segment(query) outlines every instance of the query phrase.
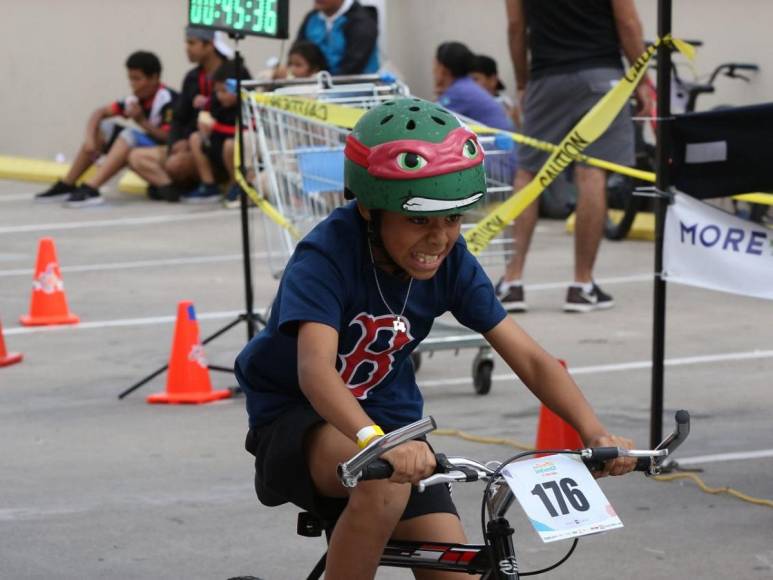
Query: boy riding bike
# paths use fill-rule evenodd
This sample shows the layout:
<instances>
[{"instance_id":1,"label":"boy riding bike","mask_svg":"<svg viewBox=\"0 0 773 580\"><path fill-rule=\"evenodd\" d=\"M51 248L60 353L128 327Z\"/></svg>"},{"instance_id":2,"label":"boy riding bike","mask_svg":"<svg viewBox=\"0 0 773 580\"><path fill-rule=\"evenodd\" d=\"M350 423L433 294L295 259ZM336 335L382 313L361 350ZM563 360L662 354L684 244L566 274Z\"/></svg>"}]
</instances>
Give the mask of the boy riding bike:
<instances>
[{"instance_id":1,"label":"boy riding bike","mask_svg":"<svg viewBox=\"0 0 773 580\"><path fill-rule=\"evenodd\" d=\"M633 447L630 440L608 434L567 372L505 313L485 272L460 237L461 215L483 198L486 188L482 149L476 138L452 113L433 103L405 97L374 108L362 117L348 138L345 150L345 189L352 202L336 210L299 243L286 268L265 329L248 344L236 360L236 375L246 394L250 426L246 447L256 458L256 491L261 502L269 506L289 502L317 514L338 498L349 498L330 539L326 579L373 579L383 548L390 537L405 540L466 542L465 534L446 486L433 486L420 494L410 485L431 474L436 462L427 442L406 442L381 456L395 467L391 479L362 482L353 489L345 489L338 480L336 467L381 434L420 419L423 403L409 355L428 334L434 319L448 310L467 327L480 332L538 398L578 430L586 446ZM620 475L633 469L635 460L623 457L606 464L603 474ZM415 570L417 579L456 579L457 573Z\"/></svg>"}]
</instances>

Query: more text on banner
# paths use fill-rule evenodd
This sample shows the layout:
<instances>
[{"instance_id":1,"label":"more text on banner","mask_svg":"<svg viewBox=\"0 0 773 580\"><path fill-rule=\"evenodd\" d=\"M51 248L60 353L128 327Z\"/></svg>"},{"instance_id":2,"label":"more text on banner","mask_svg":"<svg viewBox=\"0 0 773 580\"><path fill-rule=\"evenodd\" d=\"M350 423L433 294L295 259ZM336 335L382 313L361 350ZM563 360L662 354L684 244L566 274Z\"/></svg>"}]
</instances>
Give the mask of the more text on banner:
<instances>
[{"instance_id":1,"label":"more text on banner","mask_svg":"<svg viewBox=\"0 0 773 580\"><path fill-rule=\"evenodd\" d=\"M667 213L664 235L664 265L663 278L668 281L759 298L773 299L773 236L770 230L761 225L738 218L717 208L682 194L677 194Z\"/></svg>"}]
</instances>

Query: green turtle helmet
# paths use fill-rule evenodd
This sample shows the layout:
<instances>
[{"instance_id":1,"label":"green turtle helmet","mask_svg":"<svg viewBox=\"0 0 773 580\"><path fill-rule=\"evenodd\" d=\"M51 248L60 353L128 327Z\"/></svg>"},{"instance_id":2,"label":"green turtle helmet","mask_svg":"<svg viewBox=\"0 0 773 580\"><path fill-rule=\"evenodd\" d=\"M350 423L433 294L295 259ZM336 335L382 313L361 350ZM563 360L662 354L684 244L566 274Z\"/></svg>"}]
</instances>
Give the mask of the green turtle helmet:
<instances>
[{"instance_id":1,"label":"green turtle helmet","mask_svg":"<svg viewBox=\"0 0 773 580\"><path fill-rule=\"evenodd\" d=\"M474 133L460 123L456 116L439 105L417 98L401 98L378 105L363 115L347 138L345 150L344 173L344 185L367 209L381 209L419 216L456 214L468 210L482 198L486 190L483 151Z\"/></svg>"}]
</instances>

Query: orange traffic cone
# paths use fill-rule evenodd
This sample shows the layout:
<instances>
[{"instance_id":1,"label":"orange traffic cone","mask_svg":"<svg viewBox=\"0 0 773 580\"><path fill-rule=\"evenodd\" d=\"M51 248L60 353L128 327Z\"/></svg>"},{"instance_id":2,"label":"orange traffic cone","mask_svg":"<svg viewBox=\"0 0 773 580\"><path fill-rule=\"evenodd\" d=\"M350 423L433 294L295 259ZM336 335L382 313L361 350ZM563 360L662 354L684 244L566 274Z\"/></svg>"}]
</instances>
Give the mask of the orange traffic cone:
<instances>
[{"instance_id":1,"label":"orange traffic cone","mask_svg":"<svg viewBox=\"0 0 773 580\"><path fill-rule=\"evenodd\" d=\"M549 409L542 404L540 411L536 441L535 446L536 449L579 449L584 447L582 440L576 430ZM566 362L560 359L559 361L566 369Z\"/></svg>"},{"instance_id":2,"label":"orange traffic cone","mask_svg":"<svg viewBox=\"0 0 773 580\"><path fill-rule=\"evenodd\" d=\"M232 391L226 390L213 391L203 347L199 338L199 329L192 301L183 301L178 304L178 310L166 384L166 392L150 395L147 399L147 403L163 403L174 404L183 403L200 404L230 397Z\"/></svg>"},{"instance_id":3,"label":"orange traffic cone","mask_svg":"<svg viewBox=\"0 0 773 580\"><path fill-rule=\"evenodd\" d=\"M80 321L79 317L69 312L63 287L63 283L58 263L53 238L41 238L39 244L29 315L20 316L20 321L23 325L30 326L43 325L74 324Z\"/></svg>"},{"instance_id":4,"label":"orange traffic cone","mask_svg":"<svg viewBox=\"0 0 773 580\"><path fill-rule=\"evenodd\" d=\"M9 353L7 352L3 336L2 325L0 322L0 367L8 366L19 362L23 359L23 355L19 353Z\"/></svg>"}]
</instances>

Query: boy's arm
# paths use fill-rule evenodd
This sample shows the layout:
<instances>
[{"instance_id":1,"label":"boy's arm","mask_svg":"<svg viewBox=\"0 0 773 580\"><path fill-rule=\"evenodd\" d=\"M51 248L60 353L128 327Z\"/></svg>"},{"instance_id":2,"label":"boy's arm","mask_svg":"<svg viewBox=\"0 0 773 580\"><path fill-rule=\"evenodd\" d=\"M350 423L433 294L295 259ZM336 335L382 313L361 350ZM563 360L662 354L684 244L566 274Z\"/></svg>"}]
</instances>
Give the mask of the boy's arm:
<instances>
[{"instance_id":1,"label":"boy's arm","mask_svg":"<svg viewBox=\"0 0 773 580\"><path fill-rule=\"evenodd\" d=\"M325 324L312 322L304 322L299 325L298 336L298 363L299 383L303 393L317 412L330 424L350 439L356 442L356 435L359 430L375 423L368 416L342 380L336 369L338 334L335 329Z\"/></svg>"},{"instance_id":2,"label":"boy's arm","mask_svg":"<svg viewBox=\"0 0 773 580\"><path fill-rule=\"evenodd\" d=\"M541 402L577 430L585 445L594 447L601 446L615 446L632 448L632 441L610 434L599 420L576 384L558 361L543 349L508 316L483 336ZM606 464L603 474L618 475L632 470L636 462L631 458L620 458Z\"/></svg>"}]
</instances>

